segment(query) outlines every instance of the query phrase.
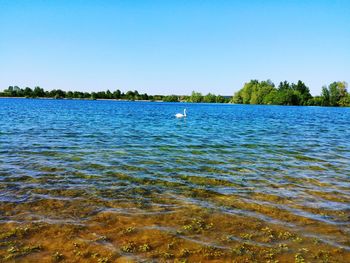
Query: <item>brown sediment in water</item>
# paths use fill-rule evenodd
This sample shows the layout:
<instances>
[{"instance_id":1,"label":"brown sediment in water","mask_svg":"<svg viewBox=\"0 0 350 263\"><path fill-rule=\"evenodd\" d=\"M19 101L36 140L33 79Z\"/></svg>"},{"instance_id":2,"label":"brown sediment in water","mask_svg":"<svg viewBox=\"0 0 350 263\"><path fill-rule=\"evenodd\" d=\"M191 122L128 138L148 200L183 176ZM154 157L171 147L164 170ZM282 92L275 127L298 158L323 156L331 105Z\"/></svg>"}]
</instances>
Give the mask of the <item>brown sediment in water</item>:
<instances>
[{"instance_id":1,"label":"brown sediment in water","mask_svg":"<svg viewBox=\"0 0 350 263\"><path fill-rule=\"evenodd\" d=\"M274 206L262 205L246 201L235 196L216 195L205 191L176 197L171 195L151 193L147 196L153 201L148 203L134 200L116 201L89 196L84 197L84 192L66 189L52 194L61 198L42 199L19 203L0 203L1 216L8 218L0 224L0 259L4 262L150 262L306 262L350 262L350 239L342 231L341 226L333 225L300 216ZM186 198L190 198L193 194L202 196L203 203L210 197L210 202L216 204L216 209L186 202ZM275 204L289 202L273 195L256 195L252 200L264 200ZM318 233L320 236L312 236L311 233ZM323 212L314 210L313 214ZM219 207L226 207L220 211Z\"/></svg>"},{"instance_id":2,"label":"brown sediment in water","mask_svg":"<svg viewBox=\"0 0 350 263\"><path fill-rule=\"evenodd\" d=\"M350 262L350 154L350 145L348 140L349 112L342 110L336 113L332 109L276 108L263 109L259 106L239 107L217 107L193 105L193 116L184 121L173 120L173 113L179 110L170 105L141 104L137 108L128 103L90 103L69 101L33 100L5 101L1 102L0 161L0 262Z\"/></svg>"}]
</instances>

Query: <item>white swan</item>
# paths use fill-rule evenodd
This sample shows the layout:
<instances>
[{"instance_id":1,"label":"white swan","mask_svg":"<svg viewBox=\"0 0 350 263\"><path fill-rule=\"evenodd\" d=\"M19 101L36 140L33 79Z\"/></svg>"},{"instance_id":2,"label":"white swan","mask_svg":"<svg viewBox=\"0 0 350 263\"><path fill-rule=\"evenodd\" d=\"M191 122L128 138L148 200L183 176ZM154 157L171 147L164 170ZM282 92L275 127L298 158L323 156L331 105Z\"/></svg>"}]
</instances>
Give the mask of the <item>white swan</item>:
<instances>
[{"instance_id":1,"label":"white swan","mask_svg":"<svg viewBox=\"0 0 350 263\"><path fill-rule=\"evenodd\" d=\"M177 118L183 118L187 116L186 113L186 109L184 109L184 114L178 113L174 116Z\"/></svg>"}]
</instances>

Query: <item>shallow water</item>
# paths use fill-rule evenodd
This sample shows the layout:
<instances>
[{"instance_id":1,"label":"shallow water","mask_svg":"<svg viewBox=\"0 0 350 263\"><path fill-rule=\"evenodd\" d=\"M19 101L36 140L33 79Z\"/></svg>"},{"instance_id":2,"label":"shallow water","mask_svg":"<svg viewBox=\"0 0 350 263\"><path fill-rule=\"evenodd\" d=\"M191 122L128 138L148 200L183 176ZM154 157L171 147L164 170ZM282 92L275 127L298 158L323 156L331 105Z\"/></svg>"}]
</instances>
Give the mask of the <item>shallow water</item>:
<instances>
[{"instance_id":1,"label":"shallow water","mask_svg":"<svg viewBox=\"0 0 350 263\"><path fill-rule=\"evenodd\" d=\"M176 261L181 262L215 261L298 262L308 261L323 262L345 262L350 260L350 108L342 108L267 106L101 101L13 99L0 99L0 260L35 262L39 259L43 262L59 261L74 262ZM175 119L174 114L182 111L187 107L188 119Z\"/></svg>"}]
</instances>

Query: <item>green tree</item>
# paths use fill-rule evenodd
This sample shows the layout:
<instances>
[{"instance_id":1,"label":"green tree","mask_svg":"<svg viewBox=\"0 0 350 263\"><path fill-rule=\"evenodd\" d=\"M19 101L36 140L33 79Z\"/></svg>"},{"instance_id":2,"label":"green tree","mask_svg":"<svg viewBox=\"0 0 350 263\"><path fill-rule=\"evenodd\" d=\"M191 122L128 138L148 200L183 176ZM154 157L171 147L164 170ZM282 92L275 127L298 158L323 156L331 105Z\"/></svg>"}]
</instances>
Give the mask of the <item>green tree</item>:
<instances>
[{"instance_id":1,"label":"green tree","mask_svg":"<svg viewBox=\"0 0 350 263\"><path fill-rule=\"evenodd\" d=\"M308 105L311 106L322 106L323 102L323 98L320 96L316 96L312 98L308 101Z\"/></svg>"},{"instance_id":2,"label":"green tree","mask_svg":"<svg viewBox=\"0 0 350 263\"><path fill-rule=\"evenodd\" d=\"M33 97L33 90L31 88L27 87L24 89L24 96L27 97Z\"/></svg>"},{"instance_id":3,"label":"green tree","mask_svg":"<svg viewBox=\"0 0 350 263\"><path fill-rule=\"evenodd\" d=\"M235 92L231 100L232 103L239 104L243 104L243 102L242 91L240 90L236 92Z\"/></svg>"},{"instance_id":4,"label":"green tree","mask_svg":"<svg viewBox=\"0 0 350 263\"><path fill-rule=\"evenodd\" d=\"M346 97L347 93L347 86L346 82L334 82L330 84L328 88L329 89L330 99L330 105L333 106L339 106L339 102L342 98Z\"/></svg>"},{"instance_id":5,"label":"green tree","mask_svg":"<svg viewBox=\"0 0 350 263\"><path fill-rule=\"evenodd\" d=\"M118 88L117 90L113 92L113 98L116 99L121 99L121 92Z\"/></svg>"},{"instance_id":6,"label":"green tree","mask_svg":"<svg viewBox=\"0 0 350 263\"><path fill-rule=\"evenodd\" d=\"M133 91L129 91L125 94L126 98L126 99L131 100L135 100L135 93Z\"/></svg>"},{"instance_id":7,"label":"green tree","mask_svg":"<svg viewBox=\"0 0 350 263\"><path fill-rule=\"evenodd\" d=\"M307 105L308 101L312 98L312 96L308 87L300 80L296 83L298 84L292 84L292 89L296 91L294 94L297 96L298 96L298 104L296 105Z\"/></svg>"},{"instance_id":8,"label":"green tree","mask_svg":"<svg viewBox=\"0 0 350 263\"><path fill-rule=\"evenodd\" d=\"M45 93L43 89L38 86L37 85L34 89L33 94L34 97L45 97Z\"/></svg>"},{"instance_id":9,"label":"green tree","mask_svg":"<svg viewBox=\"0 0 350 263\"><path fill-rule=\"evenodd\" d=\"M106 99L112 99L113 97L113 95L110 90L107 90L106 93Z\"/></svg>"},{"instance_id":10,"label":"green tree","mask_svg":"<svg viewBox=\"0 0 350 263\"><path fill-rule=\"evenodd\" d=\"M164 96L163 101L166 102L177 102L179 101L179 97L175 95L167 95L169 96Z\"/></svg>"},{"instance_id":11,"label":"green tree","mask_svg":"<svg viewBox=\"0 0 350 263\"><path fill-rule=\"evenodd\" d=\"M347 83L338 81L339 82L334 82L327 86L323 86L322 88L322 92L321 96L323 100L323 106L340 106L340 101L342 101L341 104L344 104L344 100L345 101L348 94L347 89Z\"/></svg>"},{"instance_id":12,"label":"green tree","mask_svg":"<svg viewBox=\"0 0 350 263\"><path fill-rule=\"evenodd\" d=\"M203 97L202 101L206 103L215 103L216 101L216 95L209 93Z\"/></svg>"},{"instance_id":13,"label":"green tree","mask_svg":"<svg viewBox=\"0 0 350 263\"><path fill-rule=\"evenodd\" d=\"M321 97L322 99L322 106L329 106L330 104L330 94L328 89L327 86L323 86L322 89Z\"/></svg>"},{"instance_id":14,"label":"green tree","mask_svg":"<svg viewBox=\"0 0 350 263\"><path fill-rule=\"evenodd\" d=\"M66 98L72 99L74 97L74 93L72 91L68 91L66 94Z\"/></svg>"},{"instance_id":15,"label":"green tree","mask_svg":"<svg viewBox=\"0 0 350 263\"><path fill-rule=\"evenodd\" d=\"M249 82L244 84L243 88L234 94L232 100L234 103L253 104L264 104L267 100L271 101L272 99L270 93L276 90L274 84L269 80L260 82L257 80L252 80ZM267 97L267 99L264 98Z\"/></svg>"},{"instance_id":16,"label":"green tree","mask_svg":"<svg viewBox=\"0 0 350 263\"><path fill-rule=\"evenodd\" d=\"M345 106L349 107L350 105L350 94L346 94L346 95L342 97L339 101L339 106L341 106L345 107Z\"/></svg>"},{"instance_id":17,"label":"green tree","mask_svg":"<svg viewBox=\"0 0 350 263\"><path fill-rule=\"evenodd\" d=\"M291 84L290 86L289 82L285 81L284 82L280 82L279 86L278 87L278 91L283 91L292 89L291 88Z\"/></svg>"},{"instance_id":18,"label":"green tree","mask_svg":"<svg viewBox=\"0 0 350 263\"><path fill-rule=\"evenodd\" d=\"M218 103L222 103L229 102L229 99L227 102L226 100L223 96L219 95L216 96L216 101L214 102Z\"/></svg>"},{"instance_id":19,"label":"green tree","mask_svg":"<svg viewBox=\"0 0 350 263\"><path fill-rule=\"evenodd\" d=\"M149 100L149 97L147 93L143 93L145 94L141 94L140 97L141 100Z\"/></svg>"},{"instance_id":20,"label":"green tree","mask_svg":"<svg viewBox=\"0 0 350 263\"><path fill-rule=\"evenodd\" d=\"M198 92L193 91L190 97L188 97L188 102L198 103L202 102L203 98L202 94Z\"/></svg>"}]
</instances>

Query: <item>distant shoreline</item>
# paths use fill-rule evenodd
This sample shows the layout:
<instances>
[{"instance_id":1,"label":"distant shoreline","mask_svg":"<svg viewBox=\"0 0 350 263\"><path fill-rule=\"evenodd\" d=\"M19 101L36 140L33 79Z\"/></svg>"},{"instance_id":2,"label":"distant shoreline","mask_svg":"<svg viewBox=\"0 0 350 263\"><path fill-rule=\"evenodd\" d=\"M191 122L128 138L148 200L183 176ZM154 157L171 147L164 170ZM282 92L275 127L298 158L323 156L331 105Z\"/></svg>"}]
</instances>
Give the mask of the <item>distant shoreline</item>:
<instances>
[{"instance_id":1,"label":"distant shoreline","mask_svg":"<svg viewBox=\"0 0 350 263\"><path fill-rule=\"evenodd\" d=\"M150 102L164 102L166 101L158 100L136 100L118 99L100 99L82 98L59 98L49 97L51 98L45 97L12 97L0 96L0 99L4 98L5 99L31 99L50 100L82 100L95 101L93 100L102 101L131 101ZM181 102L183 101L178 101Z\"/></svg>"},{"instance_id":2,"label":"distant shoreline","mask_svg":"<svg viewBox=\"0 0 350 263\"><path fill-rule=\"evenodd\" d=\"M211 93L204 95L199 92L192 91L191 95L149 95L146 93L140 93L136 90L132 91L130 90L125 93L118 89L112 92L110 90L94 92L66 91L58 89L48 91L37 86L32 89L29 86L23 89L16 86L10 86L2 92L0 92L0 97L9 98L26 98L49 99L101 100L112 101L130 101L153 102L178 102L201 103L227 103L257 105L274 105L297 106L322 106L345 107L350 107L350 94L347 90L348 84L344 81L335 81L327 86L323 86L320 96L312 96L308 87L300 80L296 83L289 83L288 81L280 82L277 87L271 80L262 81L256 80L252 80L244 84L243 88L235 92L233 96L224 96Z\"/></svg>"},{"instance_id":3,"label":"distant shoreline","mask_svg":"<svg viewBox=\"0 0 350 263\"><path fill-rule=\"evenodd\" d=\"M1 92L0 93L0 97L34 98L45 99L76 99L99 100L131 101L147 101L180 102L193 102L216 103L229 103L233 96L227 96L217 95L210 93L203 95L199 92L194 91L189 95L149 95L146 93L140 93L136 90L132 91L130 90L125 93L118 89L112 92L110 90L93 92L69 91L65 91L58 89L51 90L49 91L37 86L32 89L28 87L24 88L20 88L17 86L10 86Z\"/></svg>"}]
</instances>

